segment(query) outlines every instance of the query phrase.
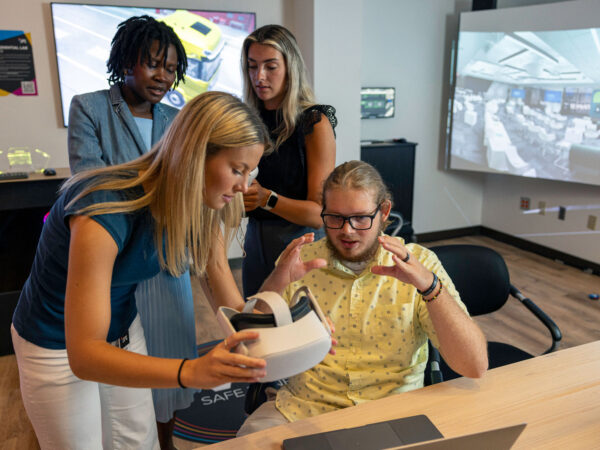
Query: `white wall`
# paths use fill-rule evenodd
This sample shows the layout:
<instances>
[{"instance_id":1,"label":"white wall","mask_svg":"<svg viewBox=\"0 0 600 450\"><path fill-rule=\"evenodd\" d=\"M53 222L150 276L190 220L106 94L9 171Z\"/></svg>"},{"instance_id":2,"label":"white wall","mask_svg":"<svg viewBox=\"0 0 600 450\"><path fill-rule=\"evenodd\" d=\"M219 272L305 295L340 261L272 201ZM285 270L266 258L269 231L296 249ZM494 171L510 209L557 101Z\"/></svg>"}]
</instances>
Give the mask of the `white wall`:
<instances>
[{"instance_id":1,"label":"white wall","mask_svg":"<svg viewBox=\"0 0 600 450\"><path fill-rule=\"evenodd\" d=\"M377 0L363 4L363 44L362 85L367 86L396 86L396 116L391 119L362 120L361 139L387 139L402 137L418 143L416 165L413 221L416 233L443 230L480 224L596 263L600 262L600 221L595 232L586 229L587 215L594 214L600 217L600 187L508 176L479 174L462 171L443 171L445 105L448 98L448 84L450 43L457 35L459 12L471 10L471 0L424 0L417 2L409 0ZM534 208L539 201L545 201L547 209L559 206L575 207L567 210L566 221L558 221L556 212L547 212L545 216L525 214L519 209L520 196L530 197ZM519 0L518 5L552 2L541 0ZM515 1L499 0L498 7L514 6Z\"/></svg>"},{"instance_id":2,"label":"white wall","mask_svg":"<svg viewBox=\"0 0 600 450\"><path fill-rule=\"evenodd\" d=\"M21 0L17 2L5 2L0 19L0 29L21 30L31 33L37 82L40 95L33 97L20 97L11 95L0 98L0 150L13 146L25 146L42 149L51 155L50 167L68 167L67 140L67 129L63 127L50 8L50 2L46 0ZM157 6L189 8L257 12L257 26L273 23L283 23L284 11L284 0L254 0L250 2L242 0L204 0L200 2L193 0L177 0L175 3L167 0L94 0L89 3L130 6ZM230 258L241 257L242 251L238 243L234 241L229 252Z\"/></svg>"},{"instance_id":3,"label":"white wall","mask_svg":"<svg viewBox=\"0 0 600 450\"><path fill-rule=\"evenodd\" d=\"M481 224L483 176L478 174L442 170L444 139L445 106L448 98L448 84L450 43L457 33L459 12L471 10L471 0L377 0L363 3L363 44L361 78L363 87L392 86L396 88L396 117L389 119L370 119L361 121L361 139L387 139L403 137L409 141L417 143L413 216L413 226L416 233L420 233L473 226Z\"/></svg>"},{"instance_id":4,"label":"white wall","mask_svg":"<svg viewBox=\"0 0 600 450\"><path fill-rule=\"evenodd\" d=\"M315 0L287 0L284 4L284 24L295 36L306 65L311 84L311 86L314 79L314 8Z\"/></svg>"},{"instance_id":5,"label":"white wall","mask_svg":"<svg viewBox=\"0 0 600 450\"><path fill-rule=\"evenodd\" d=\"M0 99L0 149L6 149L11 146L25 146L42 149L51 155L50 167L68 167L68 159L66 143L67 132L62 123L59 89L50 10L50 2L46 0L21 0L3 2L0 17L0 29L31 31L35 69L39 95L30 97L9 95ZM240 11L252 11L257 13L257 26L272 23L283 23L283 0L254 0L250 2L242 0L178 0L174 2L166 0L94 0L89 3L114 5L172 7L175 3L178 7L187 8Z\"/></svg>"},{"instance_id":6,"label":"white wall","mask_svg":"<svg viewBox=\"0 0 600 450\"><path fill-rule=\"evenodd\" d=\"M594 186L556 181L530 179L512 176L486 175L483 198L482 225L496 230L501 231L592 262L600 263L600 186ZM545 215L525 214L519 209L521 196L531 198L531 208L537 208L539 200L546 203L546 208L567 207L567 213L564 221L558 219L557 211L547 211ZM513 0L500 0L497 7L520 6L548 3L553 1L539 0L521 0L517 3ZM587 219L590 214L598 216L598 221L595 232L586 228Z\"/></svg>"},{"instance_id":7,"label":"white wall","mask_svg":"<svg viewBox=\"0 0 600 450\"><path fill-rule=\"evenodd\" d=\"M363 40L362 21L363 0L315 0L314 13L314 83L315 93L319 102L332 105L336 108L338 123L336 130L336 163L340 163L349 160L360 159L360 95ZM367 0L364 4L371 3Z\"/></svg>"},{"instance_id":8,"label":"white wall","mask_svg":"<svg viewBox=\"0 0 600 450\"><path fill-rule=\"evenodd\" d=\"M285 24L296 34L312 76L318 100L336 106L340 123L338 130L338 162L359 158L359 108L361 25L362 0L254 0L250 1L238 0L178 0L175 4L179 7L242 11L253 11L257 13L257 26L273 23ZM56 167L69 167L66 145L67 130L62 125L60 98L50 11L50 2L46 0L22 0L18 2L7 2L0 17L0 28L23 30L31 33L39 96L21 97L10 95L1 99L0 150L12 146L27 146L44 150L53 156L49 165ZM144 6L173 6L172 2L165 0L93 0L97 4Z\"/></svg>"},{"instance_id":9,"label":"white wall","mask_svg":"<svg viewBox=\"0 0 600 450\"><path fill-rule=\"evenodd\" d=\"M293 32L297 39L311 79L318 102L335 106L338 123L336 129L336 163L360 158L360 101L362 36L362 0L286 0L285 5L285 25Z\"/></svg>"},{"instance_id":10,"label":"white wall","mask_svg":"<svg viewBox=\"0 0 600 450\"><path fill-rule=\"evenodd\" d=\"M600 220L600 187L594 186L556 181L540 180L498 175L488 175L485 183L482 221L483 225L568 254L600 264L600 222L597 223L595 232L586 228L588 215L593 214ZM531 208L537 209L539 200L546 203L545 215L521 211L519 207L522 196L531 198ZM564 222L558 219L558 206L563 206L567 208Z\"/></svg>"},{"instance_id":11,"label":"white wall","mask_svg":"<svg viewBox=\"0 0 600 450\"><path fill-rule=\"evenodd\" d=\"M359 158L359 140L404 137L419 144L417 148L413 221L417 234L481 224L599 263L600 247L598 234L572 234L585 232L586 213L568 211L566 221L552 220L549 215L536 217L524 216L518 209L518 198L522 195L531 197L534 206L538 200L546 201L547 207L576 205L583 206L600 203L600 188L556 182L443 170L445 113L448 91L450 43L457 33L459 12L471 9L471 0L251 0L177 0L177 7L256 11L258 26L270 23L281 23L289 27L297 37L313 79L318 100L336 106L340 123L337 130L337 162ZM31 31L39 95L35 97L0 97L0 150L16 145L40 148L54 155L51 166L67 168L66 131L62 123L49 0L22 0L18 2L5 2L0 20L0 28ZM396 86L396 116L392 119L360 121L359 90L361 86ZM148 0L93 0L97 4L148 5ZM172 6L168 0L156 0L151 6ZM230 257L241 256L239 248L233 248ZM556 233L550 236L531 236L546 232ZM587 212L598 214L598 209Z\"/></svg>"},{"instance_id":12,"label":"white wall","mask_svg":"<svg viewBox=\"0 0 600 450\"><path fill-rule=\"evenodd\" d=\"M257 26L273 23L279 23L289 27L297 37L311 74L318 100L336 106L340 123L337 129L338 162L359 158L359 108L361 29L362 0L220 0L177 0L176 5L180 7L240 11L253 11L257 13ZM5 5L0 20L0 27L4 29L18 29L31 32L39 95L35 97L22 97L10 96L2 98L0 129L0 149L12 146L26 146L43 149L52 155L51 167L69 167L66 144L67 132L62 123L60 100L50 12L50 2L46 0L23 0ZM173 3L166 0L149 1L145 0L93 0L98 4L145 6L167 6L172 7ZM229 257L239 257L243 253L235 242L230 251Z\"/></svg>"}]
</instances>

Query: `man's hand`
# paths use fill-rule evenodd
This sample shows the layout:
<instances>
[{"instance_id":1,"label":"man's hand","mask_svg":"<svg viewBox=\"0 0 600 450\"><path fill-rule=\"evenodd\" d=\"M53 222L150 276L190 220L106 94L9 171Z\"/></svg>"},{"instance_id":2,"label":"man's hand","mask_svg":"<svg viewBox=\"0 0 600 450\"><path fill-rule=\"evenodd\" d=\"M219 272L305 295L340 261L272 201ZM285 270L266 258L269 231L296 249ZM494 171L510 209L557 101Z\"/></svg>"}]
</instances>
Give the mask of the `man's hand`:
<instances>
[{"instance_id":1,"label":"man's hand","mask_svg":"<svg viewBox=\"0 0 600 450\"><path fill-rule=\"evenodd\" d=\"M389 236L380 236L378 239L383 248L391 252L393 260L396 263L392 266L376 266L372 267L371 272L379 275L390 276L394 277L403 282L411 284L421 291L427 290L433 282L433 276L430 271L423 266L417 259L412 257L408 249L397 240Z\"/></svg>"},{"instance_id":2,"label":"man's hand","mask_svg":"<svg viewBox=\"0 0 600 450\"><path fill-rule=\"evenodd\" d=\"M252 184L251 184L246 193L243 195L245 211L247 212L258 208L266 204L266 198L269 191L261 186L257 180L253 180Z\"/></svg>"},{"instance_id":3,"label":"man's hand","mask_svg":"<svg viewBox=\"0 0 600 450\"><path fill-rule=\"evenodd\" d=\"M447 289L439 290L435 300L427 303L427 308L439 341L439 349L443 358L454 371L464 376L475 378L483 376L488 366L486 339L476 323L469 318L449 293ZM405 246L396 239L386 236L380 236L379 241L383 248L391 252L395 264L391 266L374 266L371 270L374 274L392 276L406 283L410 283L421 291L425 291L432 285L434 275L409 253Z\"/></svg>"},{"instance_id":4,"label":"man's hand","mask_svg":"<svg viewBox=\"0 0 600 450\"><path fill-rule=\"evenodd\" d=\"M325 267L327 263L325 259L319 258L303 262L300 256L300 250L303 245L314 241L314 233L308 233L293 240L280 255L278 264L262 285L260 291L272 291L281 294L287 285L302 278L309 272L314 269Z\"/></svg>"}]
</instances>

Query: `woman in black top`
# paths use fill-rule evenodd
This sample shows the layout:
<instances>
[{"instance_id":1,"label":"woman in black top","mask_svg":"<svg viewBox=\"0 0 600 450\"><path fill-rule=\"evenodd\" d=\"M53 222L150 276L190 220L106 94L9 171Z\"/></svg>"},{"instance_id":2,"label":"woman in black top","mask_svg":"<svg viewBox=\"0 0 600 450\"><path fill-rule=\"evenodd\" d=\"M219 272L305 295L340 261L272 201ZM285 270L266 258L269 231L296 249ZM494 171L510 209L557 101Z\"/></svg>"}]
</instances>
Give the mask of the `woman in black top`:
<instances>
[{"instance_id":1,"label":"woman in black top","mask_svg":"<svg viewBox=\"0 0 600 450\"><path fill-rule=\"evenodd\" d=\"M256 293L273 268L276 259L290 241L308 232L317 232L317 238L323 236L321 229L321 191L323 182L335 166L335 135L333 130L337 123L333 106L316 104L312 90L308 83L304 62L294 36L284 27L277 25L267 25L256 30L244 40L242 54L242 63L244 78L245 101L256 107L268 128L276 150L260 160L258 176L244 196L245 207L249 220L244 247L246 255L243 261L243 287L245 296Z\"/></svg>"}]
</instances>

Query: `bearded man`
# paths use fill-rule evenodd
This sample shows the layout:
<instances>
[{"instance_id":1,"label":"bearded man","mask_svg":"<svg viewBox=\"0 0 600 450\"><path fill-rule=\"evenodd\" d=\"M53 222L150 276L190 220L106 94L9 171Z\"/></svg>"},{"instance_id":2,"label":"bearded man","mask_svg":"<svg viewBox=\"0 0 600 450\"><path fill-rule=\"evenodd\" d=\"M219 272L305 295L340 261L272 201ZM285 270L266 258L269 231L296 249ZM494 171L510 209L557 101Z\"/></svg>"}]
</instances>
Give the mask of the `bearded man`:
<instances>
[{"instance_id":1,"label":"bearded man","mask_svg":"<svg viewBox=\"0 0 600 450\"><path fill-rule=\"evenodd\" d=\"M383 233L392 205L390 193L376 169L363 161L349 161L337 167L325 181L322 200L323 210L321 214L327 236L316 242L307 244L295 250L302 261L321 261L320 265L297 281L285 285L284 280L296 279L292 274L283 274L276 268L262 289L279 291L287 302L301 285L308 286L325 314L329 316L335 327L336 350L315 367L289 379L287 384L277 391L276 398L261 405L243 424L238 436L403 392L423 387L429 339L454 371L464 376L478 378L484 374L488 366L486 340L478 326L472 321L451 280L434 253L418 244L405 244L402 238L388 236ZM279 259L288 261L294 257L285 251Z\"/></svg>"}]
</instances>

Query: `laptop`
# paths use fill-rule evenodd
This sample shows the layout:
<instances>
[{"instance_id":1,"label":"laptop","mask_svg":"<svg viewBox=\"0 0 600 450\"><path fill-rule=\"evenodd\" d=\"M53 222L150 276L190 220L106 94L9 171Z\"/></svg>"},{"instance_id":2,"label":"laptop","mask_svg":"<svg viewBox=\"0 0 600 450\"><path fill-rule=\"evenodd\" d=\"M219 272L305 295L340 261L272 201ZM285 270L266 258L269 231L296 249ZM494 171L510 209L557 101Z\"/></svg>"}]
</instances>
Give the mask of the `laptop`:
<instances>
[{"instance_id":1,"label":"laptop","mask_svg":"<svg viewBox=\"0 0 600 450\"><path fill-rule=\"evenodd\" d=\"M524 429L527 424L523 423L517 425L506 427L450 438L445 438L396 447L387 450L478 450L482 449L491 450L507 450L511 448Z\"/></svg>"},{"instance_id":2,"label":"laptop","mask_svg":"<svg viewBox=\"0 0 600 450\"><path fill-rule=\"evenodd\" d=\"M509 450L525 427L525 423L518 425L446 439L439 431L426 415L419 415L399 419L370 424L358 427L337 430L287 439L283 441L283 450L302 450L306 449L331 450L359 450L392 449L439 450L465 450L485 448L487 450Z\"/></svg>"}]
</instances>

